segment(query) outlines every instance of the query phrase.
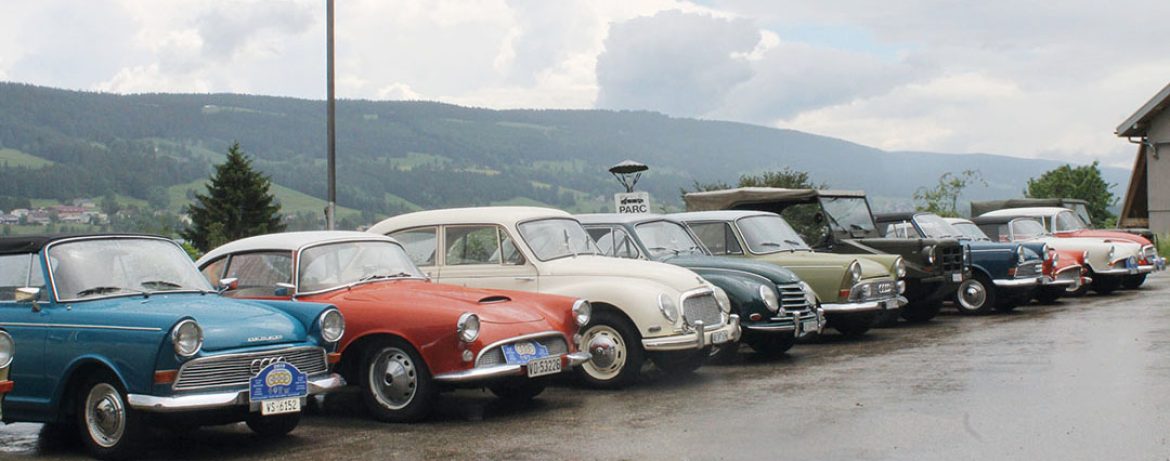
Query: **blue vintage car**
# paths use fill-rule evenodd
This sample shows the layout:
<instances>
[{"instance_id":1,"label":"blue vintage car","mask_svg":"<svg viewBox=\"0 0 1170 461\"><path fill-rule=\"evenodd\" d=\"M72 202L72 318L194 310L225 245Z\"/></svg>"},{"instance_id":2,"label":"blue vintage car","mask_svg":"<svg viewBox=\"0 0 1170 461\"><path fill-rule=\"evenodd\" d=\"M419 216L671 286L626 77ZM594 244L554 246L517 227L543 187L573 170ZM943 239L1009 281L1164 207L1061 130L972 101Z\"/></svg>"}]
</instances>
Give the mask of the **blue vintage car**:
<instances>
[{"instance_id":1,"label":"blue vintage car","mask_svg":"<svg viewBox=\"0 0 1170 461\"><path fill-rule=\"evenodd\" d=\"M934 213L920 212L875 213L875 219L881 232L888 238L958 238L969 255L972 268L972 277L964 280L955 296L956 306L961 314L985 314L994 309L1007 312L1031 299L1044 282L1043 269L1043 259L1049 252L1044 244L999 243L972 240Z\"/></svg>"},{"instance_id":2,"label":"blue vintage car","mask_svg":"<svg viewBox=\"0 0 1170 461\"><path fill-rule=\"evenodd\" d=\"M605 255L617 257L658 261L687 268L723 290L727 295L733 311L741 317L742 341L758 352L773 355L783 353L793 346L797 338L822 331L825 321L812 289L790 270L776 265L733 258L712 256L685 225L657 214L587 214L576 216Z\"/></svg>"},{"instance_id":3,"label":"blue vintage car","mask_svg":"<svg viewBox=\"0 0 1170 461\"><path fill-rule=\"evenodd\" d=\"M133 235L92 235L88 236L33 236L0 238L0 327L8 332L22 351L11 364L11 377L18 385L4 398L4 422L38 422L76 428L88 452L99 458L122 458L132 454L150 426L176 423L185 427L245 421L252 430L266 436L282 435L297 427L305 397L341 387L344 380L330 372L331 353L344 332L344 320L336 308L323 304L243 301L220 297L177 243L160 237Z\"/></svg>"}]
</instances>

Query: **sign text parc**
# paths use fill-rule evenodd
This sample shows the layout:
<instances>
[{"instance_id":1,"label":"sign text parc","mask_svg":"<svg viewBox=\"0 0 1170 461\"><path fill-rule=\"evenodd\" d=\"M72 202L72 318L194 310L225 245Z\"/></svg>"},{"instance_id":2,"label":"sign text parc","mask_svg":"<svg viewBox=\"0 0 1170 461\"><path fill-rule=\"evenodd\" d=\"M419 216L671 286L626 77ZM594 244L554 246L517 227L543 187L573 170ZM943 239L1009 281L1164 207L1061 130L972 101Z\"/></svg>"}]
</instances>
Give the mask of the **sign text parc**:
<instances>
[{"instance_id":1,"label":"sign text parc","mask_svg":"<svg viewBox=\"0 0 1170 461\"><path fill-rule=\"evenodd\" d=\"M651 208L649 192L630 192L628 193L618 193L614 195L615 205L615 210L619 213L649 213Z\"/></svg>"}]
</instances>

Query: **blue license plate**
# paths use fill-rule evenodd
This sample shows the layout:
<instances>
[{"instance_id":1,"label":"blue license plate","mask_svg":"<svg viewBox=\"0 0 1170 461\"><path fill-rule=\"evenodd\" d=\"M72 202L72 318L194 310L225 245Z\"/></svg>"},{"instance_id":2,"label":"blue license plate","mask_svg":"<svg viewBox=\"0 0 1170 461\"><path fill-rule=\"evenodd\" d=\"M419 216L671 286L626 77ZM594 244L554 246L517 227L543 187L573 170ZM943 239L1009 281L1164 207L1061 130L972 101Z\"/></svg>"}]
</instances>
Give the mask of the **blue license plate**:
<instances>
[{"instance_id":1,"label":"blue license plate","mask_svg":"<svg viewBox=\"0 0 1170 461\"><path fill-rule=\"evenodd\" d=\"M548 356L550 353L547 347L537 342L525 341L501 346L507 364L526 364L531 360Z\"/></svg>"},{"instance_id":2,"label":"blue license plate","mask_svg":"<svg viewBox=\"0 0 1170 461\"><path fill-rule=\"evenodd\" d=\"M249 396L252 401L256 401L297 397L303 397L308 395L307 376L293 365L286 362L277 362L269 365L263 369L254 377L250 379Z\"/></svg>"}]
</instances>

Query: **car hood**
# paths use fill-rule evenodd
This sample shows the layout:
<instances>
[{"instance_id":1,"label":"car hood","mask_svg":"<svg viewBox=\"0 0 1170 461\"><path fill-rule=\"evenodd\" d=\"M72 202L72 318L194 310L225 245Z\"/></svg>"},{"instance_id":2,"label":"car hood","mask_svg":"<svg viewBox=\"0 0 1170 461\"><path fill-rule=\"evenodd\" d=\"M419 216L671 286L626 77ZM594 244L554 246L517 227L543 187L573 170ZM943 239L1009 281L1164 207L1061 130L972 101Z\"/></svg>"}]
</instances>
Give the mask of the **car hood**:
<instances>
[{"instance_id":1,"label":"car hood","mask_svg":"<svg viewBox=\"0 0 1170 461\"><path fill-rule=\"evenodd\" d=\"M842 275L853 261L858 261L862 268L862 278L867 279L877 277L887 277L891 275L887 267L880 263L868 259L860 255L825 253L802 251L795 252L780 252L763 255L754 255L753 259L765 261L780 265L793 271L799 273L801 269L827 269L840 270Z\"/></svg>"},{"instance_id":2,"label":"car hood","mask_svg":"<svg viewBox=\"0 0 1170 461\"><path fill-rule=\"evenodd\" d=\"M186 318L194 319L202 329L204 338L202 350L212 352L249 346L303 342L307 339L307 331L302 323L282 311L259 303L228 298L213 294L156 294L146 297L139 296L115 298L97 301L93 309L85 309L86 313L94 315L93 321L103 323L115 322L121 325L131 323L159 328L168 331L180 320ZM75 311L81 312L84 308L78 306Z\"/></svg>"},{"instance_id":3,"label":"car hood","mask_svg":"<svg viewBox=\"0 0 1170 461\"><path fill-rule=\"evenodd\" d=\"M798 283L801 279L789 269L773 264L733 258L710 256L674 256L666 258L660 261L687 268L700 273L704 270L727 271L736 271L747 272L767 278L775 284L785 284Z\"/></svg>"},{"instance_id":4,"label":"car hood","mask_svg":"<svg viewBox=\"0 0 1170 461\"><path fill-rule=\"evenodd\" d=\"M566 257L544 262L541 269L542 276L576 276L636 278L660 283L681 292L693 289L704 283L698 275L688 269L670 264L652 261L626 259L588 255L582 255L575 257Z\"/></svg>"},{"instance_id":5,"label":"car hood","mask_svg":"<svg viewBox=\"0 0 1170 461\"><path fill-rule=\"evenodd\" d=\"M1114 240L1120 240L1129 242L1143 246L1152 244L1149 240L1142 236L1126 232L1094 229L1086 229L1068 233L1071 237L1100 238Z\"/></svg>"},{"instance_id":6,"label":"car hood","mask_svg":"<svg viewBox=\"0 0 1170 461\"><path fill-rule=\"evenodd\" d=\"M399 304L417 306L430 306L434 309L446 311L456 316L464 312L475 313L483 323L508 324L535 322L546 320L539 310L534 308L523 301L515 301L506 293L417 280L389 280L362 284L346 289L339 290L324 298L314 298L313 301L333 303L344 310L346 303L354 302L387 305Z\"/></svg>"}]
</instances>

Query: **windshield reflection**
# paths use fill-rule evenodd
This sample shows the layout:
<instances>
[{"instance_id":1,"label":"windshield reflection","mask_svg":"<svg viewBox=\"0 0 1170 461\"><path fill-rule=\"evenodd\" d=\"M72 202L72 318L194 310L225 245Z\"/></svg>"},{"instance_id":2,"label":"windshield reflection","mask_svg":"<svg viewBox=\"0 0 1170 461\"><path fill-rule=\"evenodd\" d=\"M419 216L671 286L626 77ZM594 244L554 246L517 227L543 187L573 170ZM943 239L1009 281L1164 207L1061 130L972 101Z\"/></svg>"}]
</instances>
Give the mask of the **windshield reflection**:
<instances>
[{"instance_id":1,"label":"windshield reflection","mask_svg":"<svg viewBox=\"0 0 1170 461\"><path fill-rule=\"evenodd\" d=\"M298 280L300 292L315 292L368 281L398 278L420 278L424 277L400 246L389 242L371 241L367 242L345 242L321 245L308 248L301 253Z\"/></svg>"},{"instance_id":2,"label":"windshield reflection","mask_svg":"<svg viewBox=\"0 0 1170 461\"><path fill-rule=\"evenodd\" d=\"M121 238L117 239L94 239L69 242L53 245L49 252L50 269L58 296L62 300L69 300L138 294L147 294L164 291L212 291L210 284L197 269L187 254L176 244L168 240L156 239Z\"/></svg>"},{"instance_id":3,"label":"windshield reflection","mask_svg":"<svg viewBox=\"0 0 1170 461\"><path fill-rule=\"evenodd\" d=\"M667 257L682 255L702 255L706 254L701 245L688 233L684 227L676 223L667 221L656 221L636 225L635 230L639 239L649 252L652 259L661 259Z\"/></svg>"},{"instance_id":4,"label":"windshield reflection","mask_svg":"<svg viewBox=\"0 0 1170 461\"><path fill-rule=\"evenodd\" d=\"M960 232L942 218L934 214L920 214L914 216L914 220L925 236L929 238L956 238L960 237Z\"/></svg>"},{"instance_id":5,"label":"windshield reflection","mask_svg":"<svg viewBox=\"0 0 1170 461\"><path fill-rule=\"evenodd\" d=\"M1018 219L1011 222L1011 231L1013 241L1034 239L1047 235L1048 233L1044 226L1038 221L1031 219Z\"/></svg>"},{"instance_id":6,"label":"windshield reflection","mask_svg":"<svg viewBox=\"0 0 1170 461\"><path fill-rule=\"evenodd\" d=\"M951 226L962 234L965 237L973 240L986 241L990 241L990 238L976 225L972 223L956 223Z\"/></svg>"},{"instance_id":7,"label":"windshield reflection","mask_svg":"<svg viewBox=\"0 0 1170 461\"><path fill-rule=\"evenodd\" d=\"M737 221L737 225L750 250L754 253L760 254L784 251L811 251L810 247L806 244L797 232L785 221L781 217L774 215L762 215L743 218Z\"/></svg>"},{"instance_id":8,"label":"windshield reflection","mask_svg":"<svg viewBox=\"0 0 1170 461\"><path fill-rule=\"evenodd\" d=\"M865 199L861 197L821 197L822 206L827 214L826 218L830 225L835 231L844 232L852 236L856 232L868 233L876 230L874 226L868 205Z\"/></svg>"},{"instance_id":9,"label":"windshield reflection","mask_svg":"<svg viewBox=\"0 0 1170 461\"><path fill-rule=\"evenodd\" d=\"M578 255L595 255L600 253L590 236L577 220L562 218L550 218L523 223L518 226L521 236L537 258L543 261Z\"/></svg>"}]
</instances>

